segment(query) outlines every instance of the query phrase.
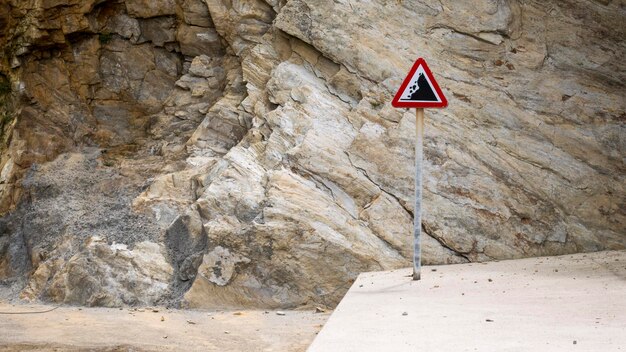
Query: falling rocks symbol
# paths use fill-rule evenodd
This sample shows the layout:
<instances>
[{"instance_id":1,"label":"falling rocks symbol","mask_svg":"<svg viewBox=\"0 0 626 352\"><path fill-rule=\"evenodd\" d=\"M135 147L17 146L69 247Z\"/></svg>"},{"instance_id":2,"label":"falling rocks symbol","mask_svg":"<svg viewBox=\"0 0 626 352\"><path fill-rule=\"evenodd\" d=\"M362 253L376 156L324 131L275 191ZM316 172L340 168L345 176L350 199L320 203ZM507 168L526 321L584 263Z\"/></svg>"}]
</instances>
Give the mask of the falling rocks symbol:
<instances>
[{"instance_id":1,"label":"falling rocks symbol","mask_svg":"<svg viewBox=\"0 0 626 352\"><path fill-rule=\"evenodd\" d=\"M423 73L420 73L418 78L416 82L412 82L412 84L409 91L411 94L409 99L403 99L401 100L422 101L438 101L435 95L426 78Z\"/></svg>"},{"instance_id":2,"label":"falling rocks symbol","mask_svg":"<svg viewBox=\"0 0 626 352\"><path fill-rule=\"evenodd\" d=\"M447 105L447 100L443 92L437 83L424 58L418 58L405 78L390 104L397 108L445 108Z\"/></svg>"}]
</instances>

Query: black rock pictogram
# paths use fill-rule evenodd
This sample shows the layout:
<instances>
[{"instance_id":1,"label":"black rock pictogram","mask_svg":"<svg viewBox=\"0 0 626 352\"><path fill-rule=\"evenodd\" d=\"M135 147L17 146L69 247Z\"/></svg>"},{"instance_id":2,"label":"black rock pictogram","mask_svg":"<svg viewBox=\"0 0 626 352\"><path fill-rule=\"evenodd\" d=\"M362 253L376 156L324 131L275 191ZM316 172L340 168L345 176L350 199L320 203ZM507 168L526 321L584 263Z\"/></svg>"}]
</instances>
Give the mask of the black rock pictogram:
<instances>
[{"instance_id":1,"label":"black rock pictogram","mask_svg":"<svg viewBox=\"0 0 626 352\"><path fill-rule=\"evenodd\" d=\"M405 98L401 100L420 101L438 101L435 94L429 84L426 78L423 73L420 73L417 81L412 82L409 88L410 98Z\"/></svg>"}]
</instances>

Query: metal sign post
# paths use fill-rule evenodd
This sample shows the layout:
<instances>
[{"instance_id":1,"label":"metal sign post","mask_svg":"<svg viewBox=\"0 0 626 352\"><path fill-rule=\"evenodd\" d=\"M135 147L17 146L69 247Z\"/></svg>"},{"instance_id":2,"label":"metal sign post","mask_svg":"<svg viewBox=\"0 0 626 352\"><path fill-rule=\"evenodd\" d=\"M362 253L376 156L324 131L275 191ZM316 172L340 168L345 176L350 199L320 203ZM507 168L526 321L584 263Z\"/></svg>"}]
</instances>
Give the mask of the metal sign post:
<instances>
[{"instance_id":1,"label":"metal sign post","mask_svg":"<svg viewBox=\"0 0 626 352\"><path fill-rule=\"evenodd\" d=\"M424 119L424 108L416 108L416 133L415 156L415 196L414 219L414 243L413 266L413 280L420 280L421 272L421 228L422 194L422 183L423 177L422 173L423 161L423 141Z\"/></svg>"},{"instance_id":2,"label":"metal sign post","mask_svg":"<svg viewBox=\"0 0 626 352\"><path fill-rule=\"evenodd\" d=\"M447 100L439 87L425 61L420 57L415 63L396 94L392 102L393 106L399 108L416 108L415 180L414 232L413 276L413 280L420 280L421 276L421 233L423 174L423 144L424 122L424 108L442 108L447 106Z\"/></svg>"}]
</instances>

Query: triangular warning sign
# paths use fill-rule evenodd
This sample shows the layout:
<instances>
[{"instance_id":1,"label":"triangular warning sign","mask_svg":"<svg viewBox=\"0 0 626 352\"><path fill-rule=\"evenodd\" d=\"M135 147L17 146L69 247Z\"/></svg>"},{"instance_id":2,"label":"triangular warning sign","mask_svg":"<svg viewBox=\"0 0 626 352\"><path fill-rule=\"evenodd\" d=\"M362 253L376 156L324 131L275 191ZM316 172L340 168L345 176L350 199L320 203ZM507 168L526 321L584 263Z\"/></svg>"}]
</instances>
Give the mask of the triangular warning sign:
<instances>
[{"instance_id":1,"label":"triangular warning sign","mask_svg":"<svg viewBox=\"0 0 626 352\"><path fill-rule=\"evenodd\" d=\"M392 102L392 106L399 108L442 108L447 106L447 100L433 76L424 59L420 57L415 63L396 94Z\"/></svg>"}]
</instances>

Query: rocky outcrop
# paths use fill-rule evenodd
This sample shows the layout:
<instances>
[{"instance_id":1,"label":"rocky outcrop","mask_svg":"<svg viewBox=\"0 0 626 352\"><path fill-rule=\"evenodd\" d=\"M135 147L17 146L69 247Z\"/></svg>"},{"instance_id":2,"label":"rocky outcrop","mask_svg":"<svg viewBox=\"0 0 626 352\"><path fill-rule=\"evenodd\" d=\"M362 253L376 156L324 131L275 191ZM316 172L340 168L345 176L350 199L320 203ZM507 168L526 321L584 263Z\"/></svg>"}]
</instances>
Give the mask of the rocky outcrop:
<instances>
[{"instance_id":1,"label":"rocky outcrop","mask_svg":"<svg viewBox=\"0 0 626 352\"><path fill-rule=\"evenodd\" d=\"M450 102L449 109L427 111L424 174L423 248L425 263L454 263L626 248L625 129L623 17L625 9L616 2L571 1L534 3L472 1L465 3L418 1L381 2L322 1L128 0L120 1L13 3L1 10L0 25L10 29L0 41L6 49L2 61L3 78L11 88L3 93L4 104L1 203L5 212L0 233L0 272L7 281L28 278L21 296L79 304L106 305L168 303L197 307L288 307L335 304L359 272L408 266L411 255L414 113L391 108L389 101L415 57L425 56Z\"/></svg>"},{"instance_id":2,"label":"rocky outcrop","mask_svg":"<svg viewBox=\"0 0 626 352\"><path fill-rule=\"evenodd\" d=\"M32 275L27 287L23 290L21 296L25 298L38 297L43 292L58 301L73 304L96 306L147 305L157 303L169 294L169 285L172 279L172 267L167 261L160 246L151 242L142 242L135 244L134 249L130 251L126 245L114 243L110 246L101 237L91 237L86 242L83 249L78 253L65 261L59 259L47 260L39 265Z\"/></svg>"}]
</instances>

